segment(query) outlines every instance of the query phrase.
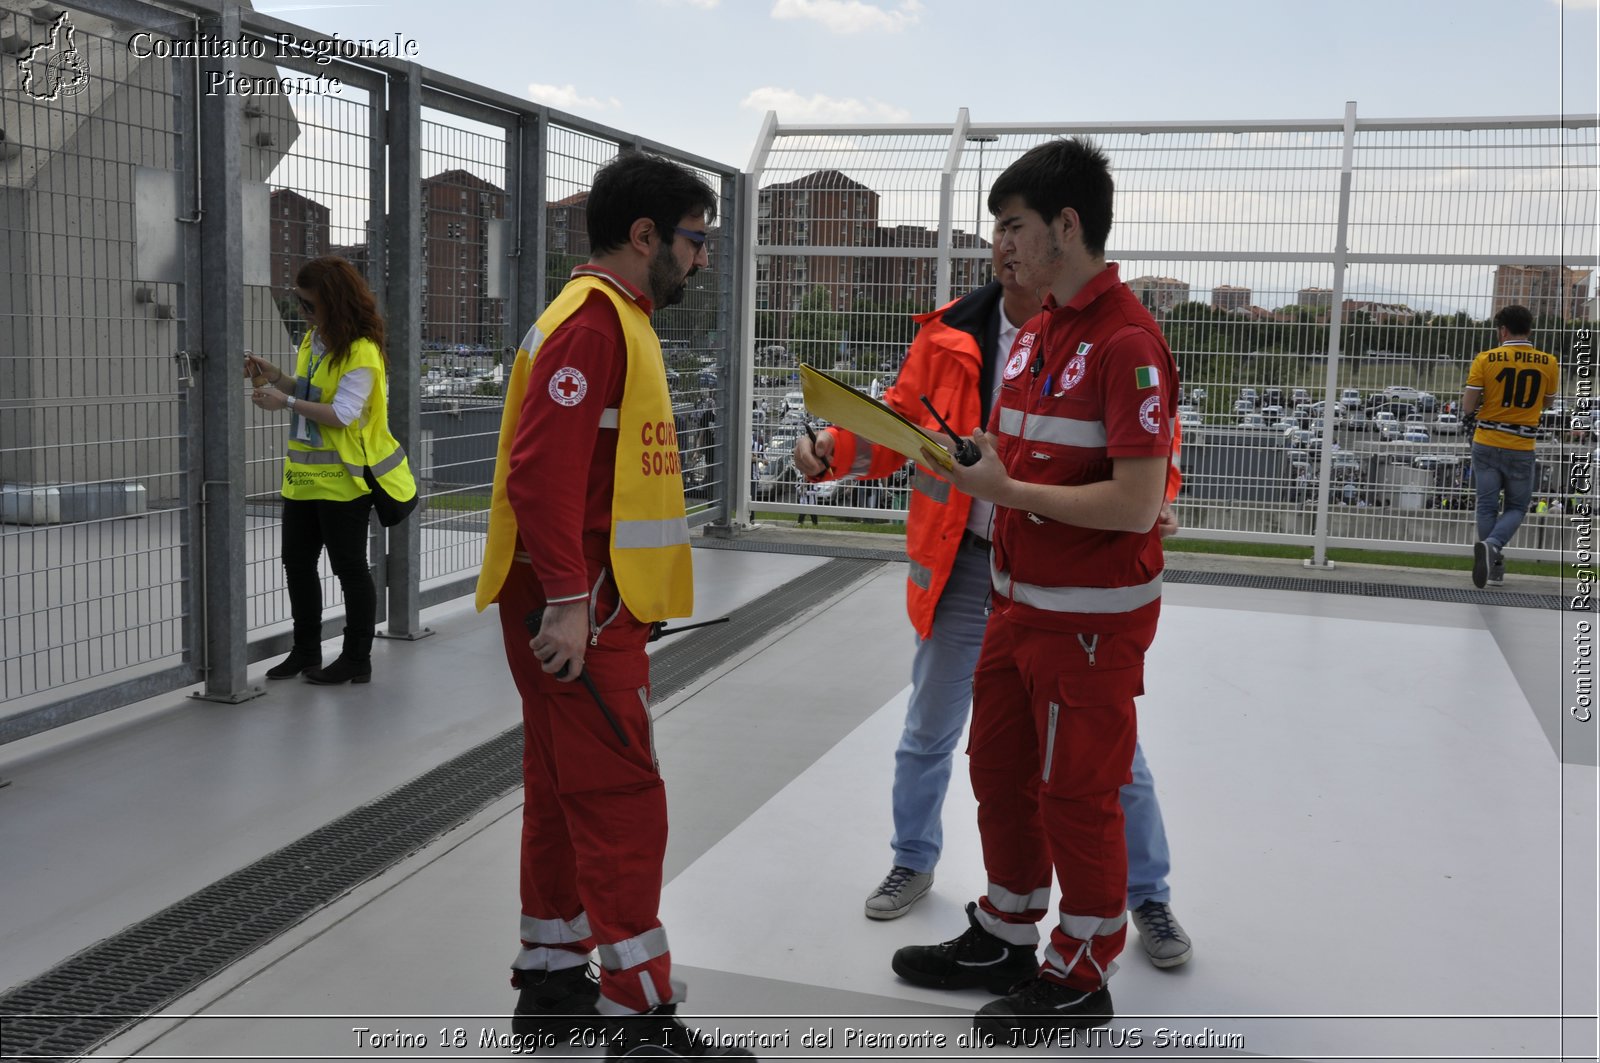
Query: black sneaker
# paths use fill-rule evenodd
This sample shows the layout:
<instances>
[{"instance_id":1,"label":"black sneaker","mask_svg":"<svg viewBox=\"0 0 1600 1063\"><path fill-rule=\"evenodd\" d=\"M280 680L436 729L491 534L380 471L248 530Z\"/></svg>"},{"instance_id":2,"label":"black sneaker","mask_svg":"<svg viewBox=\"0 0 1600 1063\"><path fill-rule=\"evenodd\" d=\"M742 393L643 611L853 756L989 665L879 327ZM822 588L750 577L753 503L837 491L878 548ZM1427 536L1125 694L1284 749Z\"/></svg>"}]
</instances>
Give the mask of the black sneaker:
<instances>
[{"instance_id":1,"label":"black sneaker","mask_svg":"<svg viewBox=\"0 0 1600 1063\"><path fill-rule=\"evenodd\" d=\"M596 1028L599 1024L596 1006L599 995L599 985L589 965L582 965L550 972L512 969L511 985L519 990L519 998L513 1013L512 1028L515 1035L530 1042L554 1036L556 1046L569 1044L573 1031Z\"/></svg>"},{"instance_id":2,"label":"black sneaker","mask_svg":"<svg viewBox=\"0 0 1600 1063\"><path fill-rule=\"evenodd\" d=\"M1020 981L1037 974L1038 964L1033 946L1012 945L982 928L976 918L977 903L973 902L966 907L970 928L957 938L933 946L907 946L896 951L892 963L893 972L915 985L943 989L984 988L993 993L1003 993Z\"/></svg>"},{"instance_id":3,"label":"black sneaker","mask_svg":"<svg viewBox=\"0 0 1600 1063\"><path fill-rule=\"evenodd\" d=\"M742 1047L716 1045L685 1025L676 1016L677 1004L663 1004L641 1014L607 1018L605 1036L607 1060L654 1058L739 1058L754 1059L754 1054Z\"/></svg>"},{"instance_id":4,"label":"black sneaker","mask_svg":"<svg viewBox=\"0 0 1600 1063\"><path fill-rule=\"evenodd\" d=\"M1490 569L1490 561L1491 549L1488 543L1483 541L1479 541L1474 543L1473 552L1472 580L1476 588L1482 589L1486 584Z\"/></svg>"},{"instance_id":5,"label":"black sneaker","mask_svg":"<svg viewBox=\"0 0 1600 1063\"><path fill-rule=\"evenodd\" d=\"M974 1030L980 1044L1002 1043L1011 1045L1040 1043L1038 1038L1056 1031L1090 1029L1108 1024L1114 1016L1111 995L1106 987L1087 992L1036 976L1014 987L1012 993L981 1008L974 1018Z\"/></svg>"}]
</instances>

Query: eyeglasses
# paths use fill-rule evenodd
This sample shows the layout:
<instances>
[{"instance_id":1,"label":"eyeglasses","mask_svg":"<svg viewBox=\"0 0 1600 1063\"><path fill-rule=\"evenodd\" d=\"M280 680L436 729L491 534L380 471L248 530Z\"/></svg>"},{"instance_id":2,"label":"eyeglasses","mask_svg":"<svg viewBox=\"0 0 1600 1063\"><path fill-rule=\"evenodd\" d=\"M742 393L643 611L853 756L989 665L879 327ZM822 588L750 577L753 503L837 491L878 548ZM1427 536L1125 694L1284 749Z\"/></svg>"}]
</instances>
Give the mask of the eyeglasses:
<instances>
[{"instance_id":1,"label":"eyeglasses","mask_svg":"<svg viewBox=\"0 0 1600 1063\"><path fill-rule=\"evenodd\" d=\"M296 298L303 312L309 314L316 312L316 304L297 293Z\"/></svg>"},{"instance_id":2,"label":"eyeglasses","mask_svg":"<svg viewBox=\"0 0 1600 1063\"><path fill-rule=\"evenodd\" d=\"M674 227L674 232L678 235L690 240L697 248L703 247L708 239L708 233L704 231L693 230L682 227Z\"/></svg>"}]
</instances>

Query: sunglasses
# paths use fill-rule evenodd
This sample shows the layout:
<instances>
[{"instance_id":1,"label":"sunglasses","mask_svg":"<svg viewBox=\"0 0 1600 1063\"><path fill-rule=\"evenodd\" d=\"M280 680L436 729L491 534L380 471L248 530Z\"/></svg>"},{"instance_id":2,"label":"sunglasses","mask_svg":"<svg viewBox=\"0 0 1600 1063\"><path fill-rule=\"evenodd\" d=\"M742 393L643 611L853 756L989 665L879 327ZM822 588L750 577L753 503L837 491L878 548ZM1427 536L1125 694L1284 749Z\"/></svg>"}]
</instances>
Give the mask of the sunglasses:
<instances>
[{"instance_id":1,"label":"sunglasses","mask_svg":"<svg viewBox=\"0 0 1600 1063\"><path fill-rule=\"evenodd\" d=\"M303 312L309 314L316 312L316 303L296 293L296 298Z\"/></svg>"},{"instance_id":2,"label":"sunglasses","mask_svg":"<svg viewBox=\"0 0 1600 1063\"><path fill-rule=\"evenodd\" d=\"M697 248L704 246L708 237L708 233L704 231L700 231L689 229L682 227L674 227L674 232L678 235L690 240Z\"/></svg>"}]
</instances>

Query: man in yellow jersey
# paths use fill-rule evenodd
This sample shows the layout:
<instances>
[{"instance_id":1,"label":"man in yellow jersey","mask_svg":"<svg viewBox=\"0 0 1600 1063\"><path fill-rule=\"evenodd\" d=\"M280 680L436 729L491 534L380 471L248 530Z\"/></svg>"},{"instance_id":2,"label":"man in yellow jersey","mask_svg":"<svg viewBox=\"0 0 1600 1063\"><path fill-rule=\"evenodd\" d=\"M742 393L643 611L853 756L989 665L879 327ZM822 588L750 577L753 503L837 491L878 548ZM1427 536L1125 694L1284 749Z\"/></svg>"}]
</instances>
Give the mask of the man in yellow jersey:
<instances>
[{"instance_id":1,"label":"man in yellow jersey","mask_svg":"<svg viewBox=\"0 0 1600 1063\"><path fill-rule=\"evenodd\" d=\"M646 645L652 623L693 613L693 584L680 462L666 371L650 314L681 301L687 278L707 265L707 225L716 214L717 196L690 169L660 157L627 151L597 172L585 207L591 255L535 322L520 347L508 382L477 607L497 603L508 664L521 696L524 730L520 945L511 980L520 991L512 1028L525 1042L563 1045L599 1026L611 1059L647 1043L656 1056L751 1056L746 1050L708 1043L674 1017L684 993L674 979L666 931L658 918L667 830L666 800L653 744ZM598 986L587 973L591 950L601 961Z\"/></svg>"},{"instance_id":2,"label":"man in yellow jersey","mask_svg":"<svg viewBox=\"0 0 1600 1063\"><path fill-rule=\"evenodd\" d=\"M1470 453L1477 496L1477 541L1474 546L1472 577L1475 587L1504 585L1503 552L1530 508L1534 480L1535 440L1540 417L1559 392L1559 367L1556 357L1534 348L1529 339L1533 318L1527 306L1509 305L1495 315L1499 345L1475 356L1461 399L1463 417L1477 419Z\"/></svg>"}]
</instances>

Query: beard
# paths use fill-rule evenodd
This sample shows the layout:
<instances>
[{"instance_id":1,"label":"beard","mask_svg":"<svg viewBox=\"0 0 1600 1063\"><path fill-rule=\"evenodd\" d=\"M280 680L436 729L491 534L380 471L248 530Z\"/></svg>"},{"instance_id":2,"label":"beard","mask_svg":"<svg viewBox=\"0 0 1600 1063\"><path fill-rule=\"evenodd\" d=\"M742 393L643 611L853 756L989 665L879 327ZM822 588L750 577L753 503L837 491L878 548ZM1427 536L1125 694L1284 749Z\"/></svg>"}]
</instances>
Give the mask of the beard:
<instances>
[{"instance_id":1,"label":"beard","mask_svg":"<svg viewBox=\"0 0 1600 1063\"><path fill-rule=\"evenodd\" d=\"M682 274L673 253L670 242L663 242L658 248L650 263L647 279L652 301L656 309L663 309L680 303L684 298L687 277L695 273L697 269L691 268L687 274Z\"/></svg>"}]
</instances>

